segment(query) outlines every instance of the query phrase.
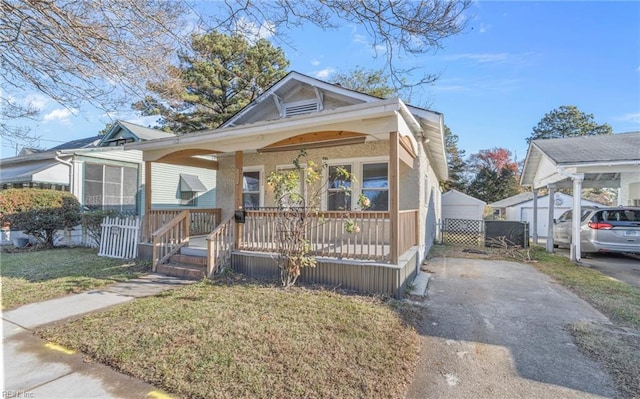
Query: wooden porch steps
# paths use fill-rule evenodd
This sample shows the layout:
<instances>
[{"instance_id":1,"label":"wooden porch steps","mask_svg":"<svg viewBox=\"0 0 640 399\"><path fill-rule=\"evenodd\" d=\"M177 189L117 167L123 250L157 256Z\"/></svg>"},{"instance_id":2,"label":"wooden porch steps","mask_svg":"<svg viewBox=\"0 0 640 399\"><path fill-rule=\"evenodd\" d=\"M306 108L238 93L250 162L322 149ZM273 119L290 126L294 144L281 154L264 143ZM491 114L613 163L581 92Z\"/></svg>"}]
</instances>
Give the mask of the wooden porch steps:
<instances>
[{"instance_id":1,"label":"wooden porch steps","mask_svg":"<svg viewBox=\"0 0 640 399\"><path fill-rule=\"evenodd\" d=\"M198 280L206 278L206 273L207 261L206 257L180 254L176 254L171 257L168 263L157 266L157 273L172 276Z\"/></svg>"}]
</instances>

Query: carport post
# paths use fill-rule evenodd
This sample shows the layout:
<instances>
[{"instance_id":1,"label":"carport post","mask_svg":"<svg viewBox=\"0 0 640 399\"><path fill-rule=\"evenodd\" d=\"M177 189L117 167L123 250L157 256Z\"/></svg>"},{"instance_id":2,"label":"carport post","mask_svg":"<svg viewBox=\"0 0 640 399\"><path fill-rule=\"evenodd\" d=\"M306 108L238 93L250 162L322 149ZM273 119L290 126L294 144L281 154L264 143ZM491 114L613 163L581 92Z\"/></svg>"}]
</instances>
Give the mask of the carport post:
<instances>
[{"instance_id":1,"label":"carport post","mask_svg":"<svg viewBox=\"0 0 640 399\"><path fill-rule=\"evenodd\" d=\"M537 232L538 224L537 222L538 218L538 189L533 189L533 216L532 227L533 233L532 231L533 244L536 245L538 244L538 236Z\"/></svg>"},{"instance_id":2,"label":"carport post","mask_svg":"<svg viewBox=\"0 0 640 399\"><path fill-rule=\"evenodd\" d=\"M573 216L572 225L572 240L570 248L570 257L571 261L580 262L581 260L581 214L582 216L581 207L581 197L582 183L584 178L584 174L572 174L573 188L573 203L572 218Z\"/></svg>"},{"instance_id":3,"label":"carport post","mask_svg":"<svg viewBox=\"0 0 640 399\"><path fill-rule=\"evenodd\" d=\"M548 224L546 246L546 252L553 253L554 243L553 235L554 217L554 206L555 188L555 184L548 184L548 197L549 201L548 208Z\"/></svg>"}]
</instances>

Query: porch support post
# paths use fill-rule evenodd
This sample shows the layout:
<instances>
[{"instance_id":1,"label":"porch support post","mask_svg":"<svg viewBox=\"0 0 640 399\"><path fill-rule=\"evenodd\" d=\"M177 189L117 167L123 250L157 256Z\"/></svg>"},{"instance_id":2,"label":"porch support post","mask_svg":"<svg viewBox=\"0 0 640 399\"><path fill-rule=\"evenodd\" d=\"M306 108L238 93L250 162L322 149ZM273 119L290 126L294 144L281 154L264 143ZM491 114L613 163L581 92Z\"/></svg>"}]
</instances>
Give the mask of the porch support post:
<instances>
[{"instance_id":1,"label":"porch support post","mask_svg":"<svg viewBox=\"0 0 640 399\"><path fill-rule=\"evenodd\" d=\"M389 174L390 206L390 260L392 264L398 264L399 256L400 239L399 234L399 167L399 136L398 132L390 132Z\"/></svg>"},{"instance_id":2,"label":"porch support post","mask_svg":"<svg viewBox=\"0 0 640 399\"><path fill-rule=\"evenodd\" d=\"M144 219L145 223L145 240L150 243L151 239L151 214L150 214L152 203L152 192L151 188L152 180L152 165L151 161L145 161L144 166L144 174L145 172L144 183L145 187L144 192L145 199L144 200L144 207L143 214L145 215Z\"/></svg>"},{"instance_id":3,"label":"porch support post","mask_svg":"<svg viewBox=\"0 0 640 399\"><path fill-rule=\"evenodd\" d=\"M572 232L572 240L570 248L570 258L572 261L579 262L581 261L581 214L582 216L581 207L581 197L582 183L584 178L584 174L572 174L573 186Z\"/></svg>"},{"instance_id":4,"label":"porch support post","mask_svg":"<svg viewBox=\"0 0 640 399\"><path fill-rule=\"evenodd\" d=\"M538 244L538 236L537 232L538 226L538 189L533 188L533 213L532 230L533 230L532 234L533 244L536 245Z\"/></svg>"},{"instance_id":5,"label":"porch support post","mask_svg":"<svg viewBox=\"0 0 640 399\"><path fill-rule=\"evenodd\" d=\"M235 168L236 178L234 194L234 210L243 210L243 151L235 151ZM240 223L235 223L235 247L239 248L242 241L242 231L243 225Z\"/></svg>"},{"instance_id":6,"label":"porch support post","mask_svg":"<svg viewBox=\"0 0 640 399\"><path fill-rule=\"evenodd\" d=\"M553 235L554 219L554 212L555 190L555 184L549 184L548 187L548 222L546 246L546 252L553 253L554 243Z\"/></svg>"}]
</instances>

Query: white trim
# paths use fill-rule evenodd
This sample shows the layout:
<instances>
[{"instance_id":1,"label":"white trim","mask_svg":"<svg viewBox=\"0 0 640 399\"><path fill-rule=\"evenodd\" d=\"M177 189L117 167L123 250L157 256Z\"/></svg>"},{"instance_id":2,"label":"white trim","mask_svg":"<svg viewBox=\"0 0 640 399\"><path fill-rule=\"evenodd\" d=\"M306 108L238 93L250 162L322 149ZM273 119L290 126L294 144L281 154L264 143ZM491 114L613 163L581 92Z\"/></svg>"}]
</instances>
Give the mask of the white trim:
<instances>
[{"instance_id":1,"label":"white trim","mask_svg":"<svg viewBox=\"0 0 640 399\"><path fill-rule=\"evenodd\" d=\"M243 167L243 179L245 172L259 172L259 207L264 207L265 187L265 178L264 165L258 165L256 166L251 166ZM244 188L242 193L244 194ZM243 205L244 208L244 202Z\"/></svg>"},{"instance_id":2,"label":"white trim","mask_svg":"<svg viewBox=\"0 0 640 399\"><path fill-rule=\"evenodd\" d=\"M347 165L351 166L351 174L355 176L355 181L352 182L351 187L351 211L356 209L359 195L363 190L362 186L363 170L363 164L387 163L387 178L389 178L389 156L375 156L373 157L344 158L336 159L330 159L326 161L327 167L323 170L322 177L323 184L327 185L328 183L328 167L342 165ZM328 185L326 190L326 192L322 195L321 202L321 209L326 211L328 205L327 201L328 191ZM389 196L388 200L389 208L391 205L391 199Z\"/></svg>"}]
</instances>

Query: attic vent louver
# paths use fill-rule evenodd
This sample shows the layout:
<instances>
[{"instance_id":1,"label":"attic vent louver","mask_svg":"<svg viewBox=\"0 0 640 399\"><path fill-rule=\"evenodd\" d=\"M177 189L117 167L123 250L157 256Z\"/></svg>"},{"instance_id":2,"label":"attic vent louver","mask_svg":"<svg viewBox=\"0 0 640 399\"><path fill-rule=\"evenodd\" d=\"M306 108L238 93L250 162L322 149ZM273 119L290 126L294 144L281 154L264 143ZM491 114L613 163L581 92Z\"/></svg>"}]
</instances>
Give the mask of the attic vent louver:
<instances>
[{"instance_id":1,"label":"attic vent louver","mask_svg":"<svg viewBox=\"0 0 640 399\"><path fill-rule=\"evenodd\" d=\"M318 103L315 99L311 101L306 101L284 104L284 116L287 117L315 112L319 111Z\"/></svg>"}]
</instances>

